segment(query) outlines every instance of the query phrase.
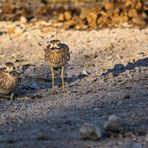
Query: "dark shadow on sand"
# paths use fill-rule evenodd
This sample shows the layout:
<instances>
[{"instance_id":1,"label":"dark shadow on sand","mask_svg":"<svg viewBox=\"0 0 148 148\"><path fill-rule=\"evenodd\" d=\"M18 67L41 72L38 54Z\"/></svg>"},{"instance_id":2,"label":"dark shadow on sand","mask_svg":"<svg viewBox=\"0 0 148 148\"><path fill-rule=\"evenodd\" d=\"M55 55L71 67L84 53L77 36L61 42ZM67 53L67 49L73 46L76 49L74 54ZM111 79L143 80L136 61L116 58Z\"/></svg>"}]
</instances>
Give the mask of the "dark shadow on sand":
<instances>
[{"instance_id":1,"label":"dark shadow on sand","mask_svg":"<svg viewBox=\"0 0 148 148\"><path fill-rule=\"evenodd\" d=\"M148 58L143 58L145 59L141 59L134 62L133 63L129 63L125 66L122 64L115 64L115 65L112 69L108 69L107 72L103 73L102 76L106 76L110 74L111 72L113 76L117 76L121 73L125 72L127 70L131 70L137 68L135 67L140 67L138 68L143 67L148 67Z\"/></svg>"}]
</instances>

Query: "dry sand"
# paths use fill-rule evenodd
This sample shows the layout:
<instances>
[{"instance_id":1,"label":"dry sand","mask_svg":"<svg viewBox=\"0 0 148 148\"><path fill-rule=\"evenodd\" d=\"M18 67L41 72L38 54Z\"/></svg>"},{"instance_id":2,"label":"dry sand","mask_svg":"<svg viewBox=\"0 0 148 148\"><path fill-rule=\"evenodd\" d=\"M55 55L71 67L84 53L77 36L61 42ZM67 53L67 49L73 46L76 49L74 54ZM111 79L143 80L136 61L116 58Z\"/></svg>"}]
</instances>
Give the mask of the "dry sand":
<instances>
[{"instance_id":1,"label":"dry sand","mask_svg":"<svg viewBox=\"0 0 148 148\"><path fill-rule=\"evenodd\" d=\"M33 24L25 24L18 22L0 22L0 64L2 65L8 61L15 62L18 71L21 72L26 68L22 76L22 83L16 94L16 99L12 101L0 98L0 148L11 147L36 147L73 148L92 147L109 148L127 147L134 143L138 145L142 144L146 145L145 135L148 129L148 42L148 28L140 29L128 26L120 28L85 31L61 30L50 27L50 23L40 22ZM57 93L54 95L51 94L51 75L50 70L44 60L44 52L43 50L51 39L58 39L69 45L71 53L71 59L66 67L66 87L64 93L59 86L61 82L60 77L60 71L56 71L56 87ZM101 127L110 114L115 114L124 119L127 125L133 128L132 135L120 136L109 138L105 138L95 142L89 141L81 141L79 138L79 127L85 122L89 122ZM144 131L144 134L139 134L138 130Z\"/></svg>"}]
</instances>

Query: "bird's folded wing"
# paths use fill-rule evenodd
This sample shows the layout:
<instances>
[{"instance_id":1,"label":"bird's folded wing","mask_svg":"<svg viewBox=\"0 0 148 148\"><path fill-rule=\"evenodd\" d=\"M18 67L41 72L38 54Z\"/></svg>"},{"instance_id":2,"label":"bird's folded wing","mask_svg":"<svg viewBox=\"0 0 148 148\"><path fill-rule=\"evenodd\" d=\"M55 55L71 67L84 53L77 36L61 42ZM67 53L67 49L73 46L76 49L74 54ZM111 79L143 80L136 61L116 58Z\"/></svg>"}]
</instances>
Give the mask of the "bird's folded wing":
<instances>
[{"instance_id":1,"label":"bird's folded wing","mask_svg":"<svg viewBox=\"0 0 148 148\"><path fill-rule=\"evenodd\" d=\"M1 72L0 75L0 87L1 89L5 88L6 84L7 78L6 74Z\"/></svg>"}]
</instances>

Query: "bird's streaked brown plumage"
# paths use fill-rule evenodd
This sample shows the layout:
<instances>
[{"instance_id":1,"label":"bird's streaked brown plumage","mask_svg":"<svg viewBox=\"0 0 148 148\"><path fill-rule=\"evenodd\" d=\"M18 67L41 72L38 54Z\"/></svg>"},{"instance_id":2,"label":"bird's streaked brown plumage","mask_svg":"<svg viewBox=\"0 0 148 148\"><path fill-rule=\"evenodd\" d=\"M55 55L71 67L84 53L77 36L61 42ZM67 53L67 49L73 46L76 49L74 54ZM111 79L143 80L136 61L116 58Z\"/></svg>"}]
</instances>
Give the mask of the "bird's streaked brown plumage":
<instances>
[{"instance_id":1,"label":"bird's streaked brown plumage","mask_svg":"<svg viewBox=\"0 0 148 148\"><path fill-rule=\"evenodd\" d=\"M58 44L60 44L58 48L57 49L56 44L54 42L53 44L55 44L55 45L48 45L45 50L45 59L49 65L50 66L52 66L54 68L58 68L64 66L70 59L70 55L69 48L66 44L60 43ZM58 42L58 40L53 40L56 41ZM52 44L52 43L51 41L51 44Z\"/></svg>"},{"instance_id":2,"label":"bird's streaked brown plumage","mask_svg":"<svg viewBox=\"0 0 148 148\"><path fill-rule=\"evenodd\" d=\"M15 71L15 67L13 63L9 62L5 64L5 67L0 69L0 95L9 95L9 94L11 95L11 99L13 99L13 94L15 90L18 86L20 84L21 78L20 80L20 75L19 73Z\"/></svg>"},{"instance_id":3,"label":"bird's streaked brown plumage","mask_svg":"<svg viewBox=\"0 0 148 148\"><path fill-rule=\"evenodd\" d=\"M58 40L51 40L49 44L48 44L44 50L45 52L45 60L51 68L52 74L52 83L54 88L54 69L62 67L61 78L62 76L62 86L64 90L64 67L66 63L70 60L70 55L69 48L66 44L62 43Z\"/></svg>"}]
</instances>

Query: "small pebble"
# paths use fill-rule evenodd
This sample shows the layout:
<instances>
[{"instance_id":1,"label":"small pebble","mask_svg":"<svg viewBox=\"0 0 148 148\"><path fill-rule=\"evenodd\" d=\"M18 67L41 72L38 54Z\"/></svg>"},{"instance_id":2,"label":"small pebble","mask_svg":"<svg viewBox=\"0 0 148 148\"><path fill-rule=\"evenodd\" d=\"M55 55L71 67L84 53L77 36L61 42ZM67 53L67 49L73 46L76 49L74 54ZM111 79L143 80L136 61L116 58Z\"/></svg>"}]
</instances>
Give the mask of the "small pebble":
<instances>
[{"instance_id":1,"label":"small pebble","mask_svg":"<svg viewBox=\"0 0 148 148\"><path fill-rule=\"evenodd\" d=\"M125 143L124 143L119 147L122 148L144 148L143 144L139 143L134 142L136 143L131 142L133 141L129 141Z\"/></svg>"},{"instance_id":2,"label":"small pebble","mask_svg":"<svg viewBox=\"0 0 148 148\"><path fill-rule=\"evenodd\" d=\"M31 97L25 96L21 98L21 99L25 101L26 100L31 100Z\"/></svg>"},{"instance_id":3,"label":"small pebble","mask_svg":"<svg viewBox=\"0 0 148 148\"><path fill-rule=\"evenodd\" d=\"M146 134L145 138L145 142L146 140L148 143L148 134Z\"/></svg>"},{"instance_id":4,"label":"small pebble","mask_svg":"<svg viewBox=\"0 0 148 148\"><path fill-rule=\"evenodd\" d=\"M13 137L9 137L7 141L8 144L13 144L17 142L15 138Z\"/></svg>"},{"instance_id":5,"label":"small pebble","mask_svg":"<svg viewBox=\"0 0 148 148\"><path fill-rule=\"evenodd\" d=\"M15 130L11 128L7 131L9 132L13 132Z\"/></svg>"},{"instance_id":6,"label":"small pebble","mask_svg":"<svg viewBox=\"0 0 148 148\"><path fill-rule=\"evenodd\" d=\"M23 16L20 17L20 22L22 23L26 23L27 21L27 19Z\"/></svg>"},{"instance_id":7,"label":"small pebble","mask_svg":"<svg viewBox=\"0 0 148 148\"><path fill-rule=\"evenodd\" d=\"M93 108L93 111L98 111L100 109L98 108Z\"/></svg>"},{"instance_id":8,"label":"small pebble","mask_svg":"<svg viewBox=\"0 0 148 148\"><path fill-rule=\"evenodd\" d=\"M39 132L37 135L37 140L48 140L48 136L44 133L43 132Z\"/></svg>"},{"instance_id":9,"label":"small pebble","mask_svg":"<svg viewBox=\"0 0 148 148\"><path fill-rule=\"evenodd\" d=\"M89 73L85 70L83 70L82 73L83 75L87 76Z\"/></svg>"},{"instance_id":10,"label":"small pebble","mask_svg":"<svg viewBox=\"0 0 148 148\"><path fill-rule=\"evenodd\" d=\"M132 97L128 94L127 93L124 97L124 99L130 99Z\"/></svg>"},{"instance_id":11,"label":"small pebble","mask_svg":"<svg viewBox=\"0 0 148 148\"><path fill-rule=\"evenodd\" d=\"M40 87L35 83L31 83L33 84L30 86L30 88L35 90L39 90Z\"/></svg>"},{"instance_id":12,"label":"small pebble","mask_svg":"<svg viewBox=\"0 0 148 148\"><path fill-rule=\"evenodd\" d=\"M144 148L148 148L148 142L146 142L144 146Z\"/></svg>"},{"instance_id":13,"label":"small pebble","mask_svg":"<svg viewBox=\"0 0 148 148\"><path fill-rule=\"evenodd\" d=\"M4 54L0 54L0 58L4 58L6 56Z\"/></svg>"},{"instance_id":14,"label":"small pebble","mask_svg":"<svg viewBox=\"0 0 148 148\"><path fill-rule=\"evenodd\" d=\"M15 33L17 34L21 34L23 31L23 29L18 26L15 28Z\"/></svg>"}]
</instances>

